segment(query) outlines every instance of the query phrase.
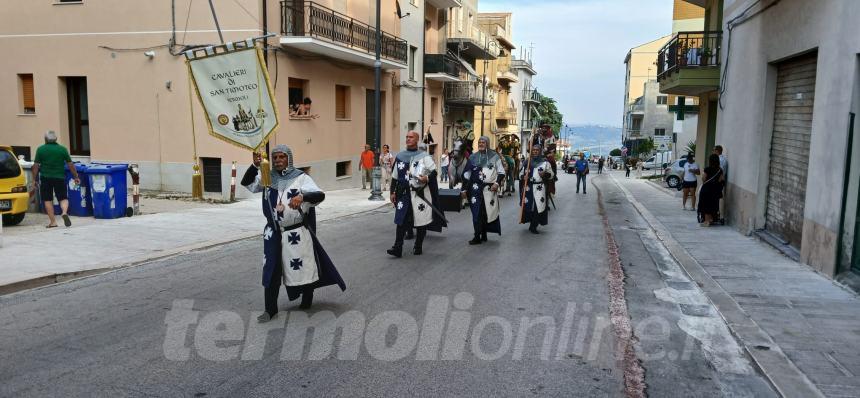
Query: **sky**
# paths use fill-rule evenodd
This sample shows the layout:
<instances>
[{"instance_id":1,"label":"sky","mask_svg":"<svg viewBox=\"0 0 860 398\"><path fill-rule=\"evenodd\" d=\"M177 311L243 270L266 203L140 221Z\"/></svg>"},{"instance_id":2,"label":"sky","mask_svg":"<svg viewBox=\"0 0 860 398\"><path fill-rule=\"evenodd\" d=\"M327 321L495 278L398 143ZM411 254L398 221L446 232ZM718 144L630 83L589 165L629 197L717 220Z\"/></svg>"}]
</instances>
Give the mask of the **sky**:
<instances>
[{"instance_id":1,"label":"sky","mask_svg":"<svg viewBox=\"0 0 860 398\"><path fill-rule=\"evenodd\" d=\"M533 82L538 91L555 99L566 124L594 124L620 126L622 119L625 71L624 58L631 48L671 33L672 0L478 0L479 12L513 12L512 34L517 48L514 52L518 56L520 48L534 44L534 66L538 73Z\"/></svg>"}]
</instances>

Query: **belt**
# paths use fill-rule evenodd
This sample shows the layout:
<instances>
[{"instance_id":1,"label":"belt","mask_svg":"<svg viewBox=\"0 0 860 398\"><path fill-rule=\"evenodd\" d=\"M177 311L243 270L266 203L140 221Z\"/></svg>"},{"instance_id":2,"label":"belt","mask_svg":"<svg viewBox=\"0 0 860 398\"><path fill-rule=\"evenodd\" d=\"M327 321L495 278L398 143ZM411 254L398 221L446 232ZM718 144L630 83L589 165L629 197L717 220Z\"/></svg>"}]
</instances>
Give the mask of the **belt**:
<instances>
[{"instance_id":1,"label":"belt","mask_svg":"<svg viewBox=\"0 0 860 398\"><path fill-rule=\"evenodd\" d=\"M288 231L296 229L301 227L305 225L302 223L298 223L290 226L284 227L283 226L283 231Z\"/></svg>"}]
</instances>

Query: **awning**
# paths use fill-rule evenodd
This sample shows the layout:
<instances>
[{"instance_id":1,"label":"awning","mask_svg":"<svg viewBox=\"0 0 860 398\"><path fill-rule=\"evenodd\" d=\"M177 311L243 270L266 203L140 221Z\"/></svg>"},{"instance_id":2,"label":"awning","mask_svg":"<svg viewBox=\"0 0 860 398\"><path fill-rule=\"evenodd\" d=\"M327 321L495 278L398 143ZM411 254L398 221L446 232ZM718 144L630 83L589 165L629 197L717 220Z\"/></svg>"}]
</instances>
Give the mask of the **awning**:
<instances>
[{"instance_id":1,"label":"awning","mask_svg":"<svg viewBox=\"0 0 860 398\"><path fill-rule=\"evenodd\" d=\"M473 76L474 77L478 77L479 75L478 74L472 66L467 62L461 58L457 57L467 71L467 73Z\"/></svg>"}]
</instances>

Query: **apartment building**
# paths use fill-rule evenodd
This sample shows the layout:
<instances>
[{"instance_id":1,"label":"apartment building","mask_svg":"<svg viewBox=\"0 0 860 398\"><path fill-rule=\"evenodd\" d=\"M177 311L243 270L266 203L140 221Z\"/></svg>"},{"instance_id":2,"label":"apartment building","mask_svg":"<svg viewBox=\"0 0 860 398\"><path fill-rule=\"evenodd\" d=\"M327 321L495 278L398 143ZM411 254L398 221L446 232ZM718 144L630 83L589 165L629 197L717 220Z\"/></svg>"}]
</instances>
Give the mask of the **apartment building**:
<instances>
[{"instance_id":1,"label":"apartment building","mask_svg":"<svg viewBox=\"0 0 860 398\"><path fill-rule=\"evenodd\" d=\"M687 1L707 8L712 27L720 26L722 36L718 50L711 53L718 57L722 70L722 86L712 86L721 93L712 106L716 113L714 142L723 146L729 161L726 215L730 223L740 230L756 234L825 275L859 287L860 254L860 211L860 147L855 135L860 104L860 27L855 21L860 12L860 2L848 1L811 2L802 0L762 1L741 0L731 1ZM711 140L709 128L706 140Z\"/></svg>"},{"instance_id":2,"label":"apartment building","mask_svg":"<svg viewBox=\"0 0 860 398\"><path fill-rule=\"evenodd\" d=\"M207 135L200 104L190 98L188 76L181 50L221 43L207 1L178 0L155 2L145 7L131 7L128 3L104 0L44 1L9 0L5 6L17 12L0 14L0 41L4 46L4 57L0 58L0 89L8 95L0 97L0 142L31 158L46 129L55 129L76 160L134 162L141 166L141 182L143 189L189 191L193 164L199 161L204 172L204 191L229 194L230 164L237 160L241 172L249 162L250 154ZM266 31L277 35L268 39L267 61L282 121L271 142L292 146L297 166L306 169L324 189L359 187L358 156L365 143L373 143L375 3L361 0L285 1L234 0L214 3L225 42L260 36ZM397 84L421 73L422 60L412 54L412 48L423 48L423 39L409 31L411 42L404 39L396 1L382 1L381 24L384 33L382 51L382 141L397 151L408 122L421 121L421 114L401 116L403 92L411 90ZM311 98L313 118L290 117L290 106L306 99Z\"/></svg>"},{"instance_id":3,"label":"apartment building","mask_svg":"<svg viewBox=\"0 0 860 398\"><path fill-rule=\"evenodd\" d=\"M518 105L516 109L516 118L520 132L520 153L527 153L528 148L525 147L529 141L533 130L538 127L540 120L540 115L538 111L541 95L535 87L533 80L537 73L533 61L533 49L520 49L519 57L513 57L511 61L511 68L517 77L517 81L510 83L510 99L512 103Z\"/></svg>"},{"instance_id":4,"label":"apartment building","mask_svg":"<svg viewBox=\"0 0 860 398\"><path fill-rule=\"evenodd\" d=\"M630 148L628 155L638 155L637 148L641 142L657 135L672 134L672 116L668 111L669 97L661 94L656 84L657 69L655 64L659 50L672 36L665 36L630 49L625 58L625 81L623 117L622 124L622 142L625 147Z\"/></svg>"},{"instance_id":5,"label":"apartment building","mask_svg":"<svg viewBox=\"0 0 860 398\"><path fill-rule=\"evenodd\" d=\"M500 45L479 27L478 21L477 0L463 0L460 7L451 8L448 14L448 23L446 29L446 42L448 54L462 65L462 71L459 75L459 81L448 81L444 83L444 138L445 146L450 148L457 138L470 136L477 138L480 134L480 126L476 125L475 110L481 106L491 107L495 105L496 101L492 90L483 91L482 76L476 70L476 62L496 60L500 53Z\"/></svg>"}]
</instances>

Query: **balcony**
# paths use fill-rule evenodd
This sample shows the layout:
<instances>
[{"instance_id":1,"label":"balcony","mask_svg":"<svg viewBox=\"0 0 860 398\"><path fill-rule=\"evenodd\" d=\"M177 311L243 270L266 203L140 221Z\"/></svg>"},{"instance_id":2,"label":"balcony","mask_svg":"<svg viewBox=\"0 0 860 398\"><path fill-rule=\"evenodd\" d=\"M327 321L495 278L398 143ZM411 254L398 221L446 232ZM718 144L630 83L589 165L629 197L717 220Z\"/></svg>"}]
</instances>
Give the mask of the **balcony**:
<instances>
[{"instance_id":1,"label":"balcony","mask_svg":"<svg viewBox=\"0 0 860 398\"><path fill-rule=\"evenodd\" d=\"M444 85L445 100L447 103L465 105L495 105L496 101L494 91L486 89L486 96L482 102L482 85L472 82L449 82Z\"/></svg>"},{"instance_id":2,"label":"balcony","mask_svg":"<svg viewBox=\"0 0 860 398\"><path fill-rule=\"evenodd\" d=\"M447 44L449 49L455 53L459 53L460 55L474 59L489 60L494 60L499 56L500 50L498 45L489 44L492 40L488 35L477 27L461 30L455 26L457 24L452 22L448 24L448 33Z\"/></svg>"},{"instance_id":3,"label":"balcony","mask_svg":"<svg viewBox=\"0 0 860 398\"><path fill-rule=\"evenodd\" d=\"M537 75L537 73L533 67L532 63L528 61L524 60L517 59L513 59L511 63L511 68L514 70L523 69L527 71L531 76Z\"/></svg>"},{"instance_id":4,"label":"balcony","mask_svg":"<svg viewBox=\"0 0 860 398\"><path fill-rule=\"evenodd\" d=\"M496 119L502 119L507 120L509 124L517 124L517 109L512 107L508 107L496 112Z\"/></svg>"},{"instance_id":5,"label":"balcony","mask_svg":"<svg viewBox=\"0 0 860 398\"><path fill-rule=\"evenodd\" d=\"M364 66L373 67L375 60L376 41L375 28L313 2L293 0L283 0L281 4L281 33L280 44L284 47L320 55ZM384 69L403 69L407 68L408 48L407 41L382 31L381 60Z\"/></svg>"},{"instance_id":6,"label":"balcony","mask_svg":"<svg viewBox=\"0 0 860 398\"><path fill-rule=\"evenodd\" d=\"M512 68L510 64L500 64L497 69L497 79L501 85L505 83L509 84L518 82L519 80L516 74Z\"/></svg>"},{"instance_id":7,"label":"balcony","mask_svg":"<svg viewBox=\"0 0 860 398\"><path fill-rule=\"evenodd\" d=\"M524 90L523 102L538 105L541 103L541 99L542 97L540 93L536 90Z\"/></svg>"},{"instance_id":8,"label":"balcony","mask_svg":"<svg viewBox=\"0 0 860 398\"><path fill-rule=\"evenodd\" d=\"M639 129L628 129L627 132L627 137L630 138L640 138L641 136L641 130Z\"/></svg>"},{"instance_id":9,"label":"balcony","mask_svg":"<svg viewBox=\"0 0 860 398\"><path fill-rule=\"evenodd\" d=\"M461 0L427 0L427 4L428 3L439 9L445 9L450 8L461 7L462 5Z\"/></svg>"},{"instance_id":10,"label":"balcony","mask_svg":"<svg viewBox=\"0 0 860 398\"><path fill-rule=\"evenodd\" d=\"M658 71L658 80L661 92L669 94L697 96L707 92L717 90L720 82L720 67L722 32L716 31L714 32L680 32L674 37L659 51L657 63Z\"/></svg>"},{"instance_id":11,"label":"balcony","mask_svg":"<svg viewBox=\"0 0 860 398\"><path fill-rule=\"evenodd\" d=\"M631 114L641 115L644 114L644 104L640 103L635 103L628 105L628 113Z\"/></svg>"},{"instance_id":12,"label":"balcony","mask_svg":"<svg viewBox=\"0 0 860 398\"><path fill-rule=\"evenodd\" d=\"M442 54L424 54L424 71L426 79L431 80L445 82L457 82L461 81L460 77L461 63L453 57Z\"/></svg>"}]
</instances>

